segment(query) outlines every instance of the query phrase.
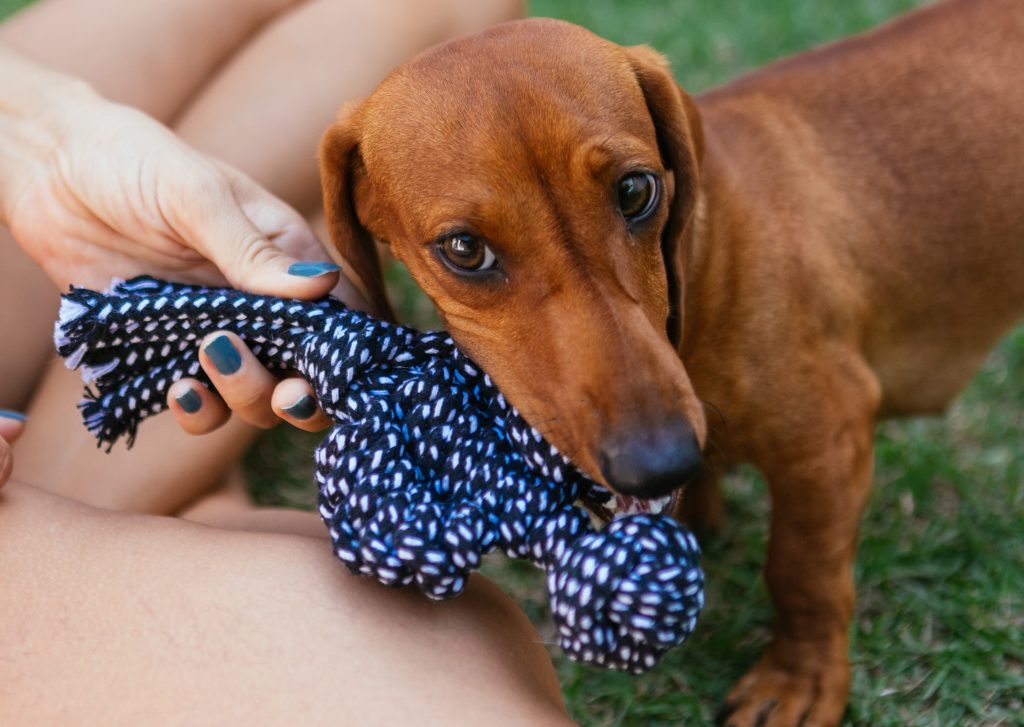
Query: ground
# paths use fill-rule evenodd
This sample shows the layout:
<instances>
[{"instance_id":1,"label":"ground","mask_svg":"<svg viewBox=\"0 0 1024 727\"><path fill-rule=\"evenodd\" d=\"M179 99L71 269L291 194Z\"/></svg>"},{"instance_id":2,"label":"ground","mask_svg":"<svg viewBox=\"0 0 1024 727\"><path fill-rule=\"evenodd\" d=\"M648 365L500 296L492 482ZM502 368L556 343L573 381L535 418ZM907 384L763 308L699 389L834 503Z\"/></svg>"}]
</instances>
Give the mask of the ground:
<instances>
[{"instance_id":1,"label":"ground","mask_svg":"<svg viewBox=\"0 0 1024 727\"><path fill-rule=\"evenodd\" d=\"M944 418L885 423L878 433L876 485L862 528L856 574L860 598L852 634L854 673L847 725L1024 725L1024 406L1024 331L1021 327L999 346L975 381ZM729 685L747 669L767 641L772 614L760 575L768 511L765 487L756 474L743 470L726 481L728 520L721 536L705 545L708 605L696 635L648 675L637 678L572 665L552 649L572 716L585 725L704 724L712 717ZM653 0L535 0L533 13L573 20L621 44L648 43L668 56L682 85L695 93L775 58L867 28L919 3L910 0ZM309 501L310 449L317 439L282 432L267 436L248 456L247 466L262 501L300 505ZM551 632L540 573L530 567L494 558L487 572L517 597L546 636ZM429 326L430 310L396 271L393 286L406 318ZM24 1L0 0L0 17Z\"/></svg>"}]
</instances>

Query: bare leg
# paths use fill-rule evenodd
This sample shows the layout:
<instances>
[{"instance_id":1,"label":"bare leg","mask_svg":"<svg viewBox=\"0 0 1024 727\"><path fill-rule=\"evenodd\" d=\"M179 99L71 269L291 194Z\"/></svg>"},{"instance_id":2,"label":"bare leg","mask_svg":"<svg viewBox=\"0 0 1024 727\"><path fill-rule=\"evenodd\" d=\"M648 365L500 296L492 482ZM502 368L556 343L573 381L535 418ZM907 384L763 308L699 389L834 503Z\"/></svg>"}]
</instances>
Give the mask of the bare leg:
<instances>
[{"instance_id":1,"label":"bare leg","mask_svg":"<svg viewBox=\"0 0 1024 727\"><path fill-rule=\"evenodd\" d=\"M53 347L48 331L57 316L57 290L40 268L23 253L4 227L0 225L0 312L0 335L2 354L0 358L0 408L23 410L27 407L45 368L46 362L54 356Z\"/></svg>"},{"instance_id":2,"label":"bare leg","mask_svg":"<svg viewBox=\"0 0 1024 727\"><path fill-rule=\"evenodd\" d=\"M397 592L348 574L321 540L292 536L228 532L168 519L103 512L12 482L0 492L0 615L0 723L26 725L72 721L81 724L339 724L568 724L552 667L536 633L516 606L484 578L474 577L462 598L444 604L431 603L413 590Z\"/></svg>"},{"instance_id":3,"label":"bare leg","mask_svg":"<svg viewBox=\"0 0 1024 727\"><path fill-rule=\"evenodd\" d=\"M311 0L273 18L246 15L243 26L253 32L226 61L225 50L205 54L208 60L221 66L204 87L188 92L177 90L186 84L177 75L166 82L179 105L190 99L185 108L174 111L147 97L139 103L178 118L174 128L190 143L235 165L309 216L319 208L319 187L314 159L318 138L344 100L368 92L392 66L429 44L456 33L475 30L518 14L522 4L514 0L479 2L456 0L426 4L410 0L388 0L371 4L333 0ZM16 474L26 482L47 483L61 494L105 507L171 514L221 482L225 473L254 435L249 427L235 423L213 436L189 441L168 418L145 424L138 452L100 455L71 412L79 391L76 377L54 363L30 412L36 423L18 445ZM144 93L160 83L140 84L133 70L127 78L100 88L112 94ZM177 44L181 56L200 43L185 32L166 41ZM116 63L96 60L86 70L109 72ZM197 25L180 19L170 25L205 34ZM240 44L235 33L217 42L232 49ZM72 50L64 49L53 56L59 60L71 58ZM159 59L150 59L149 67L164 71ZM97 46L118 49L116 38ZM131 27L133 33L153 32L152 28ZM200 76L188 69L182 76L195 80ZM55 457L54 442L59 440L62 451ZM34 19L28 16L18 19L24 26ZM33 36L22 26L19 37ZM215 6L221 14L231 3ZM50 6L65 6L61 0L52 0ZM116 62L126 65L118 50ZM93 483L106 482L101 492Z\"/></svg>"},{"instance_id":4,"label":"bare leg","mask_svg":"<svg viewBox=\"0 0 1024 727\"><path fill-rule=\"evenodd\" d=\"M15 477L22 481L94 506L108 509L171 515L203 493L218 487L252 441L257 431L238 419L232 419L223 428L202 437L193 437L183 432L169 414L145 421L135 448L127 451L121 443L109 454L97 448L95 441L82 424L75 405L82 395L82 383L77 373L68 371L57 361L51 363L28 411L32 424L15 446Z\"/></svg>"},{"instance_id":5,"label":"bare leg","mask_svg":"<svg viewBox=\"0 0 1024 727\"><path fill-rule=\"evenodd\" d=\"M241 530L253 532L284 533L326 539L328 533L320 517L313 513L292 509L255 506L240 471L236 468L228 477L223 486L207 494L178 513L178 517L189 521L227 530Z\"/></svg>"},{"instance_id":6,"label":"bare leg","mask_svg":"<svg viewBox=\"0 0 1024 727\"><path fill-rule=\"evenodd\" d=\"M53 68L83 78L109 99L137 107L168 123L200 85L248 37L292 0L181 0L177 2L101 0L43 0L0 24L0 42ZM18 312L0 319L0 338L3 342L0 364L0 407L25 409L47 363L54 355L48 338L57 309L57 291L38 267L23 254L4 227L0 227L0 310Z\"/></svg>"},{"instance_id":7,"label":"bare leg","mask_svg":"<svg viewBox=\"0 0 1024 727\"><path fill-rule=\"evenodd\" d=\"M198 95L182 115L176 128L187 141L236 165L308 217L321 207L319 178L314 156L321 136L344 102L369 94L388 71L423 48L457 34L474 31L521 15L522 3L516 0L442 0L426 3L415 0L378 0L374 2L311 0L270 25L248 43Z\"/></svg>"},{"instance_id":8,"label":"bare leg","mask_svg":"<svg viewBox=\"0 0 1024 727\"><path fill-rule=\"evenodd\" d=\"M57 291L42 272L20 250L5 229L0 230L0 309L20 313L0 320L0 337L5 343L0 361L0 406L25 409L48 367L46 390L38 395L30 413L39 421L28 441L19 444L18 475L103 506L166 512L192 496L173 492L185 479L197 492L218 482L227 463L245 448L252 435L237 423L205 441L190 439L168 421L150 427L149 454L164 454L153 459L142 450L127 461L120 455L106 459L97 452L77 420L74 405L82 390L76 378L56 365L50 337L57 306ZM0 41L47 65L85 79L108 98L135 106L168 123L208 76L255 31L290 4L281 0L251 2L244 0L121 3L116 0L49 0L32 6L0 25ZM99 480L111 483L107 488L93 487Z\"/></svg>"},{"instance_id":9,"label":"bare leg","mask_svg":"<svg viewBox=\"0 0 1024 727\"><path fill-rule=\"evenodd\" d=\"M264 24L293 4L296 0L134 0L128 3L118 0L44 0L29 7L0 25L0 41L48 66L86 80L106 98L138 108L166 123L170 123L185 103L222 63Z\"/></svg>"}]
</instances>

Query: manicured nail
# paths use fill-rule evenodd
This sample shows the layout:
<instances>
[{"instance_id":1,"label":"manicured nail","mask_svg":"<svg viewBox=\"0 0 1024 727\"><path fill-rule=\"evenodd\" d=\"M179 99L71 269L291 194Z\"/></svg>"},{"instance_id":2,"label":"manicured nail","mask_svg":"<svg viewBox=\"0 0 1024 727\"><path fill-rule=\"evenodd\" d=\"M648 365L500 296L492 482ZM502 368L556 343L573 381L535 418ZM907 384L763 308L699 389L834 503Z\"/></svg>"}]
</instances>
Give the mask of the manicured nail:
<instances>
[{"instance_id":1,"label":"manicured nail","mask_svg":"<svg viewBox=\"0 0 1024 727\"><path fill-rule=\"evenodd\" d=\"M287 272L291 275L302 277L316 277L339 271L340 267L334 263L324 262L297 262L290 265Z\"/></svg>"},{"instance_id":2,"label":"manicured nail","mask_svg":"<svg viewBox=\"0 0 1024 727\"><path fill-rule=\"evenodd\" d=\"M230 375L238 371L241 365L241 356L228 337L220 334L204 347L204 351L213 363L217 370L224 375Z\"/></svg>"},{"instance_id":3,"label":"manicured nail","mask_svg":"<svg viewBox=\"0 0 1024 727\"><path fill-rule=\"evenodd\" d=\"M312 397L308 395L304 395L300 399L290 406L282 409L290 416L299 420L304 420L310 418L316 412L317 408L316 403Z\"/></svg>"},{"instance_id":4,"label":"manicured nail","mask_svg":"<svg viewBox=\"0 0 1024 727\"><path fill-rule=\"evenodd\" d=\"M21 413L10 410L0 409L0 417L10 419L21 422L27 421L28 417Z\"/></svg>"},{"instance_id":5,"label":"manicured nail","mask_svg":"<svg viewBox=\"0 0 1024 727\"><path fill-rule=\"evenodd\" d=\"M186 392L178 396L175 400L178 404L186 413L193 414L197 412L201 407L202 403L201 397L192 389L188 389Z\"/></svg>"}]
</instances>

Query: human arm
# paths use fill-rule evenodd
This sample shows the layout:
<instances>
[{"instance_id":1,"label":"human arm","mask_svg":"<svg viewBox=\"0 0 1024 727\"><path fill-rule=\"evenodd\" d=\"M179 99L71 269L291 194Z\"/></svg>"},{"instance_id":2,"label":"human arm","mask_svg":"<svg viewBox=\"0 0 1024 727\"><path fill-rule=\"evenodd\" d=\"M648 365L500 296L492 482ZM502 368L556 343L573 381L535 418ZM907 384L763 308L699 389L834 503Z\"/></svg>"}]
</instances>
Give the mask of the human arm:
<instances>
[{"instance_id":1,"label":"human arm","mask_svg":"<svg viewBox=\"0 0 1024 727\"><path fill-rule=\"evenodd\" d=\"M176 280L233 287L285 297L316 298L331 290L352 306L362 304L357 292L339 274L302 216L237 170L196 151L161 124L135 109L104 100L83 82L40 66L0 44L0 221L10 228L17 242L61 290L72 283L105 289L114 277L125 278L144 273ZM227 420L229 405L249 422L266 427L276 422L270 401L277 382L264 369L250 377L238 377L227 387L228 405L208 391L201 395L210 402L201 417L191 417L171 403L185 429L195 433L206 432ZM284 384L284 397L301 398L290 393L308 387L298 379Z\"/></svg>"},{"instance_id":2,"label":"human arm","mask_svg":"<svg viewBox=\"0 0 1024 727\"><path fill-rule=\"evenodd\" d=\"M0 218L23 248L61 289L72 283L105 287L113 276L128 277L143 273L190 282L231 285L255 292L308 299L325 294L339 281L336 270L302 216L238 171L193 149L164 126L137 110L102 99L82 82L39 66L0 44ZM297 275L288 273L299 260L324 263L319 270L299 266Z\"/></svg>"}]
</instances>

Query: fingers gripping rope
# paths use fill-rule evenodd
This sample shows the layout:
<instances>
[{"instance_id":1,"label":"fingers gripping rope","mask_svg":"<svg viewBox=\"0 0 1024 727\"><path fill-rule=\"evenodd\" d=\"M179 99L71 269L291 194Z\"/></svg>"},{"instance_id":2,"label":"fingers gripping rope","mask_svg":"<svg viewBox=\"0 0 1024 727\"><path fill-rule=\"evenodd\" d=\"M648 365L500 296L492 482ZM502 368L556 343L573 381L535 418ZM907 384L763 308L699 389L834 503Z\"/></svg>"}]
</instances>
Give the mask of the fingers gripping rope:
<instances>
[{"instance_id":1,"label":"fingers gripping rope","mask_svg":"<svg viewBox=\"0 0 1024 727\"><path fill-rule=\"evenodd\" d=\"M422 333L370 318L330 298L308 303L138 278L117 284L107 295L75 287L63 300L54 338L59 352L90 386L80 407L87 427L108 449L123 435L131 446L141 420L166 408L166 391L173 382L187 375L209 383L198 362L198 341L219 329L236 332L270 370L296 370L311 382L322 407L335 424L315 453L320 513L328 527L337 556L353 571L395 587L415 583L428 596L439 599L457 596L484 555L496 549L543 567L561 645L574 660L634 672L644 672L693 631L703 600L703 579L696 540L670 517L646 514L624 515L598 532L576 502L603 503L610 495L575 468L510 406L486 374L459 352L451 338L441 333Z\"/></svg>"}]
</instances>

